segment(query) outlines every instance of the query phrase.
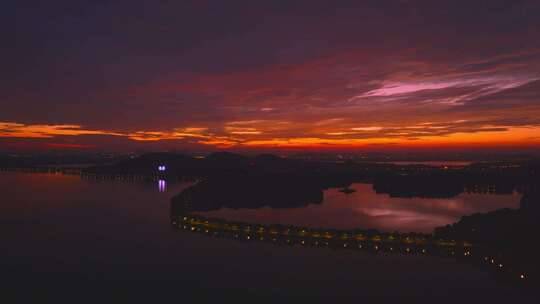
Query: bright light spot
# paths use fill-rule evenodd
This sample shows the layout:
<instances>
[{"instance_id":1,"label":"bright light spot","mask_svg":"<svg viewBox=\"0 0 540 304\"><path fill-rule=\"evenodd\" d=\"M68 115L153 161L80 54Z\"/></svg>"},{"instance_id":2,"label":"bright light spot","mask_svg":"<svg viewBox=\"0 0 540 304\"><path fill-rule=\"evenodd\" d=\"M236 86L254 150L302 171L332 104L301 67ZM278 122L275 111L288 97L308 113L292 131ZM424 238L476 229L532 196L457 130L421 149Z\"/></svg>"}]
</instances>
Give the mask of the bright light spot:
<instances>
[{"instance_id":1,"label":"bright light spot","mask_svg":"<svg viewBox=\"0 0 540 304\"><path fill-rule=\"evenodd\" d=\"M159 192L165 192L166 190L166 182L167 181L159 179L161 180L158 181L158 188Z\"/></svg>"}]
</instances>

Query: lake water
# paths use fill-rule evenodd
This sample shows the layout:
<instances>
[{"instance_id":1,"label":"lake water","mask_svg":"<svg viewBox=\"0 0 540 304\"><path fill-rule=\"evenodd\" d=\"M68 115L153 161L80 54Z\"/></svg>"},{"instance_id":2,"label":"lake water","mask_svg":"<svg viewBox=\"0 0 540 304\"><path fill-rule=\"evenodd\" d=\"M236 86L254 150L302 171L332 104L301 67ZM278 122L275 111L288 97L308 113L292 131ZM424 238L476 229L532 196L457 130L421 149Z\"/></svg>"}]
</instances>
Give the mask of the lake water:
<instances>
[{"instance_id":1,"label":"lake water","mask_svg":"<svg viewBox=\"0 0 540 304\"><path fill-rule=\"evenodd\" d=\"M225 209L196 213L203 216L228 219L234 221L250 222L264 224L284 224L300 226L345 229L376 229L387 232L397 231L404 232L432 232L434 228L455 222L462 216L478 212L485 212L503 208L518 208L521 194L516 193L508 195L463 193L453 198L447 199L415 198L401 198L391 197L387 194L376 194L371 185L358 183L350 186L357 191L346 195L337 189L325 190L323 203L319 205L313 204L306 207L298 208L274 209L270 208L250 209Z\"/></svg>"},{"instance_id":2,"label":"lake water","mask_svg":"<svg viewBox=\"0 0 540 304\"><path fill-rule=\"evenodd\" d=\"M364 252L276 246L268 243L248 243L225 239L217 239L175 229L169 224L169 199L189 184L182 183L131 183L86 181L74 176L0 172L1 201L0 206L0 278L3 283L0 291L5 298L11 293L18 297L16 302L69 300L76 303L86 300L108 302L112 293L130 299L153 301L173 297L179 301L189 298L222 300L228 297L259 296L271 297L290 296L334 297L339 296L357 298L374 297L380 302L395 303L395 296L414 296L427 301L469 298L491 302L528 300L521 291L496 280L488 270L452 259L428 256L372 255ZM368 225L385 222L374 218L381 217L394 218L393 227L401 214L413 218L421 213L438 214L437 219L430 225L452 219L459 214L480 208L496 208L472 196L437 206L437 200L420 201L410 200L395 202L389 199L371 202L367 185L355 185L358 191L350 196L331 190L325 193L330 205L347 207L341 213L335 212L327 224L337 226L340 216L355 225L372 218ZM305 219L320 217L321 213L305 208ZM497 204L515 204L517 196ZM399 208L375 207L381 204L403 206ZM302 219L299 209L291 219ZM369 214L353 221L357 214Z\"/></svg>"}]
</instances>

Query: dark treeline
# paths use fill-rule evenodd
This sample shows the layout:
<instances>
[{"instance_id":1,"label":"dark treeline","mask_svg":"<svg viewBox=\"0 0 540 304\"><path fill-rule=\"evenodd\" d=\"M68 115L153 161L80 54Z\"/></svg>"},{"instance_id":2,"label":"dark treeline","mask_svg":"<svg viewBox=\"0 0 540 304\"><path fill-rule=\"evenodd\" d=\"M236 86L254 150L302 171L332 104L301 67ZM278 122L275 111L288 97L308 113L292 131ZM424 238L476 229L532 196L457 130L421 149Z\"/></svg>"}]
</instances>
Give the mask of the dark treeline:
<instances>
[{"instance_id":1,"label":"dark treeline","mask_svg":"<svg viewBox=\"0 0 540 304\"><path fill-rule=\"evenodd\" d=\"M273 208L283 208L302 207L311 204L321 204L323 200L323 192L320 186L316 185L314 181L306 181L298 182L296 176L291 176L279 174L265 176L244 176L218 179L212 178L202 181L193 186L186 189L172 199L182 201L182 208L188 208L184 211L204 211L217 210L224 207L236 209L243 208L258 208L267 206Z\"/></svg>"},{"instance_id":2,"label":"dark treeline","mask_svg":"<svg viewBox=\"0 0 540 304\"><path fill-rule=\"evenodd\" d=\"M272 184L280 180L287 180L299 187L314 187L320 190L332 187L346 187L355 182L373 183L374 190L378 193L384 193L397 197L413 197L446 198L455 196L463 192L485 192L501 194L507 194L515 191L524 192L530 181L538 177L539 160L489 163L478 163L456 168L434 167L422 165L399 165L383 163L341 162L343 163L307 161L282 158L269 154L250 157L224 152L210 154L204 158L195 158L185 155L166 153L156 153L148 154L111 165L88 168L84 171L91 174L133 174L156 175L158 165L165 165L168 169L162 176L186 179L210 180L210 184L220 184L216 180L226 180L231 188L242 187L233 185L235 180L240 184L252 179Z\"/></svg>"},{"instance_id":3,"label":"dark treeline","mask_svg":"<svg viewBox=\"0 0 540 304\"><path fill-rule=\"evenodd\" d=\"M435 229L434 234L435 238L446 238L460 240L467 240L488 247L493 251L498 253L497 260L511 261L513 266L528 270L529 274L539 281L540 277L540 263L538 259L540 248L536 243L537 239L537 234L540 230L540 181L535 181L527 190L522 197L519 209L501 209L485 213L480 213L464 216L456 223Z\"/></svg>"},{"instance_id":4,"label":"dark treeline","mask_svg":"<svg viewBox=\"0 0 540 304\"><path fill-rule=\"evenodd\" d=\"M82 169L82 175L132 175L207 181L199 186L208 189L225 181L231 189L242 189L257 188L257 184L274 184L284 180L299 189L312 188L315 192L334 187L347 187L356 182L372 183L375 191L397 197L449 198L465 192L508 194L514 191L524 192L532 180L538 179L540 160L484 163L477 163L462 167L432 167L424 165L399 165L387 163L373 163L348 161L340 162L307 161L303 160L283 158L268 154L251 157L225 152L217 152L202 158L196 158L188 155L171 153L149 153L134 158L128 157L80 156L64 156L60 158L46 155L42 156L20 157L0 156L0 168L21 168L94 162L102 165ZM158 165L163 165L167 168L165 172L157 172Z\"/></svg>"},{"instance_id":5,"label":"dark treeline","mask_svg":"<svg viewBox=\"0 0 540 304\"><path fill-rule=\"evenodd\" d=\"M531 187L527 191L522 197L519 209L501 209L485 213L480 213L464 216L456 223L435 229L435 235L446 238L463 239L488 244L497 247L504 246L508 246L512 248L517 248L523 244L530 242L532 236L531 231L540 231L540 189ZM540 186L540 182L536 185Z\"/></svg>"}]
</instances>

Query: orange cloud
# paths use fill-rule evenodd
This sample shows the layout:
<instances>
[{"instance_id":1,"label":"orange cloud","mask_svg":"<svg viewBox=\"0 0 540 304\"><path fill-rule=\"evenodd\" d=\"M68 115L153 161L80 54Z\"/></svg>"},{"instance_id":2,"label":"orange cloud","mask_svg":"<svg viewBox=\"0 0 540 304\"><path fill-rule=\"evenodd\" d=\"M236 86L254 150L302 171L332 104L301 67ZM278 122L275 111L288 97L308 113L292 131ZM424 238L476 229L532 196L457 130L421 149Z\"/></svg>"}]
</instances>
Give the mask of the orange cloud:
<instances>
[{"instance_id":1,"label":"orange cloud","mask_svg":"<svg viewBox=\"0 0 540 304\"><path fill-rule=\"evenodd\" d=\"M133 140L140 141L149 141L172 140L180 140L186 138L207 138L210 136L206 134L207 128L195 127L188 127L184 128L178 128L171 131L138 131L130 133L124 135Z\"/></svg>"},{"instance_id":2,"label":"orange cloud","mask_svg":"<svg viewBox=\"0 0 540 304\"><path fill-rule=\"evenodd\" d=\"M181 141L187 140L191 143L220 148L242 147L249 148L304 148L308 149L329 148L359 148L377 145L390 145L404 147L424 147L513 146L540 146L540 126L504 126L473 122L467 119L458 119L447 122L421 122L411 125L387 125L359 127L345 120L334 120L335 124L308 124L266 120L233 121L225 124L221 129L213 130L207 127L186 127L169 130L148 130L134 131L98 130L86 129L77 124L56 125L36 124L36 125L8 122L0 122L0 137L46 139L62 136L75 136L94 135L122 137L138 142ZM83 147L74 142L71 147Z\"/></svg>"},{"instance_id":3,"label":"orange cloud","mask_svg":"<svg viewBox=\"0 0 540 304\"><path fill-rule=\"evenodd\" d=\"M18 123L6 122L0 122L0 137L23 138L51 138L57 136L68 136L91 135L99 135L122 136L122 134L117 132L100 130L88 130L84 129L79 125L63 124L65 125L49 125L45 124L27 125Z\"/></svg>"}]
</instances>

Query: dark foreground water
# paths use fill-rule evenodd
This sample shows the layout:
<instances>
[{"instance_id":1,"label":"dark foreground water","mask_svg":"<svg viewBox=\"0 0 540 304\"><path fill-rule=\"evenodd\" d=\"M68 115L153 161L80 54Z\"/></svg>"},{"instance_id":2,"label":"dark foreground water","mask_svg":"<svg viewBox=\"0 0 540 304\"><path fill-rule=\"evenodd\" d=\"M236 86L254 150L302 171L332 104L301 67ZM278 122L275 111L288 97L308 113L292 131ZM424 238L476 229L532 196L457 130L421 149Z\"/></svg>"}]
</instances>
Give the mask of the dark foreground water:
<instances>
[{"instance_id":1,"label":"dark foreground water","mask_svg":"<svg viewBox=\"0 0 540 304\"><path fill-rule=\"evenodd\" d=\"M328 301L335 297L374 298L373 301L394 303L404 296L417 297L418 302L501 303L516 302L533 304L533 296L495 279L488 270L451 259L425 256L373 255L363 252L275 246L267 243L246 243L223 239L215 239L174 229L169 222L169 199L188 184L129 183L84 181L75 176L10 173L0 173L1 200L0 207L0 273L2 297L15 296L9 303L48 302L115 302L113 296L151 302L160 302L167 298L178 302L207 300L230 301L253 296L276 297L308 296L315 300Z\"/></svg>"}]
</instances>

